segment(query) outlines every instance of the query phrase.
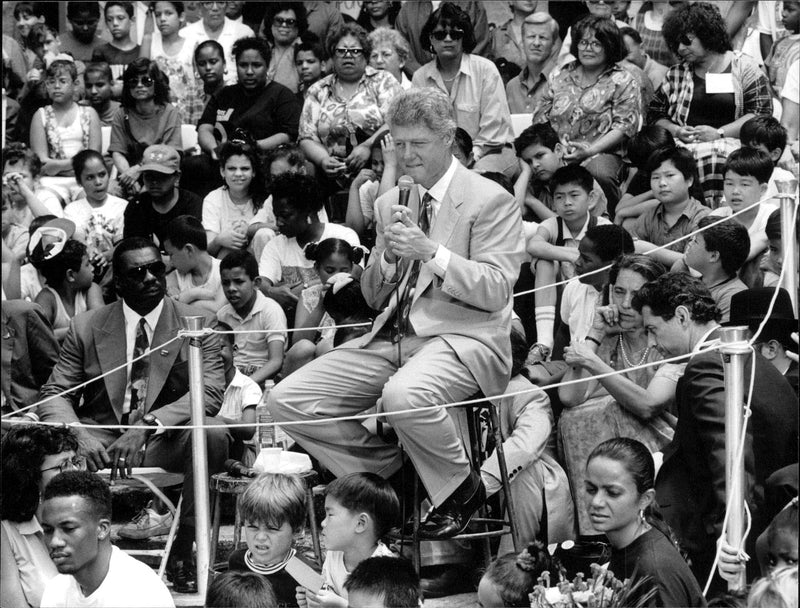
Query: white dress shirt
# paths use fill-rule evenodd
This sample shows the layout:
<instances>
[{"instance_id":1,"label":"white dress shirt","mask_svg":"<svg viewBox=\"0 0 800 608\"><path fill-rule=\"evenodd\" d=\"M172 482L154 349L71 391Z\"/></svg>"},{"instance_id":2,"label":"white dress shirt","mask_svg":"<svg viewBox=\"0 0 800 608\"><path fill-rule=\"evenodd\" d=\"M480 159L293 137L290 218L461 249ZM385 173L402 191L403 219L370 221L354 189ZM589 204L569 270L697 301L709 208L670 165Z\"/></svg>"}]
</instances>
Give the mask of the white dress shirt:
<instances>
[{"instance_id":1,"label":"white dress shirt","mask_svg":"<svg viewBox=\"0 0 800 608\"><path fill-rule=\"evenodd\" d=\"M145 318L145 329L151 350L154 346L152 342L153 338L154 330L163 309L164 303L162 299L157 306L143 317L129 307L124 301L122 305L125 325L126 353L126 359L128 362L126 369L126 373L127 379L122 411L127 414L130 410L131 398L131 385L130 380L133 354L137 327L141 318Z\"/></svg>"}]
</instances>

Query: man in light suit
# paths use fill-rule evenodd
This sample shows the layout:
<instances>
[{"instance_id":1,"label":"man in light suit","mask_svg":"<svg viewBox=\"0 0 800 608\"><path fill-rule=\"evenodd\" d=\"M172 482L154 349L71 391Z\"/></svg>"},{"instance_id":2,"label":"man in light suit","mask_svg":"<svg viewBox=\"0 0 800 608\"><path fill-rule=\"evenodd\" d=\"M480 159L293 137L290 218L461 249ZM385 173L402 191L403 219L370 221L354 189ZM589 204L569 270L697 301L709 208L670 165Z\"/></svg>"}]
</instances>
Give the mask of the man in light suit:
<instances>
[{"instance_id":1,"label":"man in light suit","mask_svg":"<svg viewBox=\"0 0 800 608\"><path fill-rule=\"evenodd\" d=\"M692 353L676 389L676 404L678 421L673 440L663 451L663 463L656 480L656 497L660 510L690 558L692 570L700 583L704 584L710 573L726 507L725 395L723 358L719 350L699 351L710 346L719 338L718 320L721 314L708 289L700 280L674 271L664 275L642 287L634 297L633 306L640 311L651 342L666 358ZM764 505L764 486L767 477L776 470L797 461L797 436L798 416L796 396L788 382L761 354L755 353L755 369L750 418L747 427L743 464L745 471L745 497L754 520L746 550L752 555L755 540L769 522L760 511ZM745 399L750 386L752 363L749 355L744 364ZM717 575L712 589L722 590L722 581Z\"/></svg>"},{"instance_id":2,"label":"man in light suit","mask_svg":"<svg viewBox=\"0 0 800 608\"><path fill-rule=\"evenodd\" d=\"M389 420L419 474L435 508L422 527L424 538L448 538L462 531L486 494L478 472L472 471L454 422L446 410L430 406L465 400L480 390L487 396L501 394L508 383L511 365L510 332L512 289L524 253L520 212L511 195L494 183L464 168L449 152L456 128L450 101L444 93L429 89L410 89L394 99L387 116L400 161L414 182L407 207L399 205L398 187L376 201L377 239L362 280L362 291L370 306L383 312L376 318L371 332L345 344L286 378L271 392L268 405L277 422L321 419L358 413L380 402L387 413L410 409L415 412L393 416ZM287 425L284 429L335 475L368 470L390 479L402 467L398 446L370 433L358 420L305 426ZM429 237L419 225L423 206L428 209Z\"/></svg>"},{"instance_id":3,"label":"man in light suit","mask_svg":"<svg viewBox=\"0 0 800 608\"><path fill-rule=\"evenodd\" d=\"M58 361L47 383L42 388L40 398L47 399L38 409L41 420L92 425L132 424L136 427L128 430L77 428L81 455L85 456L90 470L95 471L107 467L124 477L136 466L158 466L185 474L183 500L180 518L181 524L171 553L170 570L176 591L195 592L196 584L191 558L195 530L193 476L190 430L158 430L162 426L184 425L190 420L188 361L188 344L186 340L169 341L178 334L181 316L207 316L205 312L165 297L166 269L155 243L140 237L131 237L120 242L114 251L112 266L116 287L121 301L74 317L64 341ZM231 439L223 424L212 417L220 409L225 383L218 336L210 335L202 339L206 424L216 426L206 430L210 474L222 471ZM135 344L140 327L144 327L149 348L157 349L149 356L143 397L141 383L131 382ZM127 362L128 366L64 395L60 394ZM148 532L147 510L145 516L137 521Z\"/></svg>"}]
</instances>

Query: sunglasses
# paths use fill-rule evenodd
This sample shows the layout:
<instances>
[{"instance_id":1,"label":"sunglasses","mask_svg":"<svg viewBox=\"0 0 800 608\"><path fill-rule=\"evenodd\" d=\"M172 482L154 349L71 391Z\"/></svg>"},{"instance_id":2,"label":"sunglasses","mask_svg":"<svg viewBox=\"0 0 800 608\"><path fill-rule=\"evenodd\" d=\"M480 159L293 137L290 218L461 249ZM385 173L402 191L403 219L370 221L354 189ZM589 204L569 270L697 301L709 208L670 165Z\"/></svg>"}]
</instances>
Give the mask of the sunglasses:
<instances>
[{"instance_id":1,"label":"sunglasses","mask_svg":"<svg viewBox=\"0 0 800 608\"><path fill-rule=\"evenodd\" d=\"M126 278L132 281L140 282L144 280L149 272L152 275L157 278L165 275L166 271L166 265L161 261L155 261L150 263L131 268L127 270L123 273Z\"/></svg>"},{"instance_id":2,"label":"sunglasses","mask_svg":"<svg viewBox=\"0 0 800 608\"><path fill-rule=\"evenodd\" d=\"M291 18L287 18L275 17L273 20L273 25L277 26L294 27L297 25L297 19Z\"/></svg>"},{"instance_id":3,"label":"sunglasses","mask_svg":"<svg viewBox=\"0 0 800 608\"><path fill-rule=\"evenodd\" d=\"M439 30L431 32L430 35L433 38L438 41L444 41L448 34L453 41L457 41L463 39L465 34L464 30L458 29L451 29L449 30Z\"/></svg>"},{"instance_id":4,"label":"sunglasses","mask_svg":"<svg viewBox=\"0 0 800 608\"><path fill-rule=\"evenodd\" d=\"M686 34L681 34L678 39L679 43L685 46L690 46L694 40L696 38L691 38Z\"/></svg>"},{"instance_id":5,"label":"sunglasses","mask_svg":"<svg viewBox=\"0 0 800 608\"><path fill-rule=\"evenodd\" d=\"M364 55L364 48L336 48L335 52L338 57L348 57L346 56L360 57Z\"/></svg>"},{"instance_id":6,"label":"sunglasses","mask_svg":"<svg viewBox=\"0 0 800 608\"><path fill-rule=\"evenodd\" d=\"M146 76L142 76L138 78L131 78L126 81L127 85L132 88L136 87L140 84L145 87L149 87L153 85L154 81L152 77Z\"/></svg>"},{"instance_id":7,"label":"sunglasses","mask_svg":"<svg viewBox=\"0 0 800 608\"><path fill-rule=\"evenodd\" d=\"M81 471L86 470L86 460L84 457L76 456L71 459L66 460L58 465L41 470L42 473L53 470L58 470L62 473L72 470L76 470Z\"/></svg>"}]
</instances>

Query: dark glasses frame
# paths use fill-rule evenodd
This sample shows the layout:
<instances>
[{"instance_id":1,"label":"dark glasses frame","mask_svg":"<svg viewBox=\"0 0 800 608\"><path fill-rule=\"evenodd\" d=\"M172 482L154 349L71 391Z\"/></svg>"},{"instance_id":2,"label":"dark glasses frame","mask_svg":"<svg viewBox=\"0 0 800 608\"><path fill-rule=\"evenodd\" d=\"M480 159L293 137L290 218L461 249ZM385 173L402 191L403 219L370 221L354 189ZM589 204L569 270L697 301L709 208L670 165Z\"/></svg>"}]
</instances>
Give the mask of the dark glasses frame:
<instances>
[{"instance_id":1,"label":"dark glasses frame","mask_svg":"<svg viewBox=\"0 0 800 608\"><path fill-rule=\"evenodd\" d=\"M131 268L124 271L123 275L126 279L134 281L143 281L148 272L157 278L166 275L166 266L163 261L158 260Z\"/></svg>"},{"instance_id":2,"label":"dark glasses frame","mask_svg":"<svg viewBox=\"0 0 800 608\"><path fill-rule=\"evenodd\" d=\"M365 52L363 48L336 48L335 52L338 57L345 57L350 56L357 57L361 57L365 55Z\"/></svg>"},{"instance_id":3,"label":"dark glasses frame","mask_svg":"<svg viewBox=\"0 0 800 608\"><path fill-rule=\"evenodd\" d=\"M155 80L151 77L147 75L142 76L129 78L125 81L128 86L132 88L136 87L140 82L143 86L148 87L155 85Z\"/></svg>"},{"instance_id":4,"label":"dark glasses frame","mask_svg":"<svg viewBox=\"0 0 800 608\"><path fill-rule=\"evenodd\" d=\"M278 26L295 27L297 24L297 19L293 18L282 18L277 16L273 18L272 23L273 25Z\"/></svg>"},{"instance_id":5,"label":"dark glasses frame","mask_svg":"<svg viewBox=\"0 0 800 608\"><path fill-rule=\"evenodd\" d=\"M438 41L444 41L448 34L452 40L455 41L462 40L466 34L463 30L456 28L452 28L454 29L438 30L433 31L430 33L430 37Z\"/></svg>"}]
</instances>

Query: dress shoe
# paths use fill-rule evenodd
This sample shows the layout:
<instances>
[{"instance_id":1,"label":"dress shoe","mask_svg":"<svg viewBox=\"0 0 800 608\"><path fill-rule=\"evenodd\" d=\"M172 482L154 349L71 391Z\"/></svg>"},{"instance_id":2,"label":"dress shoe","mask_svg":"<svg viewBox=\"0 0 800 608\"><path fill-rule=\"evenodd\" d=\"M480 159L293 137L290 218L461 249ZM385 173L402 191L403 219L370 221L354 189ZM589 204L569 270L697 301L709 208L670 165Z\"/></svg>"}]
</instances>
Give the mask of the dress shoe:
<instances>
[{"instance_id":1,"label":"dress shoe","mask_svg":"<svg viewBox=\"0 0 800 608\"><path fill-rule=\"evenodd\" d=\"M420 574L420 586L426 599L439 598L475 591L472 581L475 575L466 565L460 564L453 565L435 565L422 568Z\"/></svg>"},{"instance_id":2,"label":"dress shoe","mask_svg":"<svg viewBox=\"0 0 800 608\"><path fill-rule=\"evenodd\" d=\"M197 593L197 584L195 563L189 559L176 559L168 565L166 572L168 578L172 583L173 590L178 593L189 594Z\"/></svg>"},{"instance_id":3,"label":"dress shoe","mask_svg":"<svg viewBox=\"0 0 800 608\"><path fill-rule=\"evenodd\" d=\"M432 512L425 523L420 527L419 538L433 540L447 539L462 533L467 527L474 513L486 501L486 491L479 474L472 472L467 480L474 489L462 499L461 487L441 505Z\"/></svg>"}]
</instances>

